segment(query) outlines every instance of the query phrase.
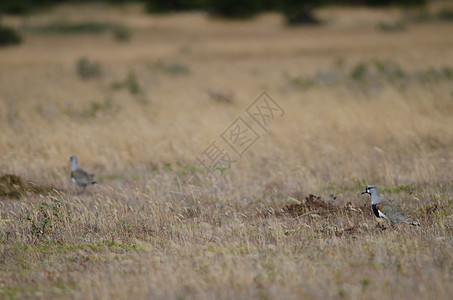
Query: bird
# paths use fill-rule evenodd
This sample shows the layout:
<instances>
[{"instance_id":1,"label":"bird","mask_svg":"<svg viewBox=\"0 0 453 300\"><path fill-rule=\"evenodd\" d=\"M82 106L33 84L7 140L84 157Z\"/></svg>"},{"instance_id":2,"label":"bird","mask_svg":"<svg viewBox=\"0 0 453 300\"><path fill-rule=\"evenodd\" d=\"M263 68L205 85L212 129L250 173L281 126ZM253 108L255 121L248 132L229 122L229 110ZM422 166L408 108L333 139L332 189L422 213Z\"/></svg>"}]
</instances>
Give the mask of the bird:
<instances>
[{"instance_id":1,"label":"bird","mask_svg":"<svg viewBox=\"0 0 453 300\"><path fill-rule=\"evenodd\" d=\"M94 179L94 174L89 174L78 165L78 161L76 156L70 156L70 161L72 164L71 174L71 178L72 182L80 186L85 187L90 184L95 186L96 182L92 179Z\"/></svg>"},{"instance_id":2,"label":"bird","mask_svg":"<svg viewBox=\"0 0 453 300\"><path fill-rule=\"evenodd\" d=\"M367 185L365 191L360 194L369 194L371 197L371 201L372 209L376 217L385 219L390 222L391 226L398 223L403 223L415 226L420 226L420 223L416 221L412 218L404 213L401 208L389 201L380 196L377 186L373 185Z\"/></svg>"}]
</instances>

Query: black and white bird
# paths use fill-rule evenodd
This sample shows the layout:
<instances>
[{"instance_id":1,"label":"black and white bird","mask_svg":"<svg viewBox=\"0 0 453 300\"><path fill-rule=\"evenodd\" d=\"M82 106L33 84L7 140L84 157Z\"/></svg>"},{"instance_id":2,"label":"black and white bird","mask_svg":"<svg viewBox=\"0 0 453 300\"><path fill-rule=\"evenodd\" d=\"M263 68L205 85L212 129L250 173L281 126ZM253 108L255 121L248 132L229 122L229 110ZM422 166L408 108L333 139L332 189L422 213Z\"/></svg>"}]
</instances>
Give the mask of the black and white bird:
<instances>
[{"instance_id":1,"label":"black and white bird","mask_svg":"<svg viewBox=\"0 0 453 300\"><path fill-rule=\"evenodd\" d=\"M361 194L369 194L371 197L371 203L374 214L379 218L383 218L389 221L392 226L398 223L404 223L409 224L415 226L420 226L419 222L417 222L410 217L405 214L398 206L391 202L381 197L379 193L378 188L374 185L367 185L365 191Z\"/></svg>"},{"instance_id":2,"label":"black and white bird","mask_svg":"<svg viewBox=\"0 0 453 300\"><path fill-rule=\"evenodd\" d=\"M80 186L85 187L90 184L94 185L97 183L93 180L94 178L94 174L89 174L78 165L78 161L76 156L70 156L70 161L72 164L71 174L71 178L72 182Z\"/></svg>"}]
</instances>

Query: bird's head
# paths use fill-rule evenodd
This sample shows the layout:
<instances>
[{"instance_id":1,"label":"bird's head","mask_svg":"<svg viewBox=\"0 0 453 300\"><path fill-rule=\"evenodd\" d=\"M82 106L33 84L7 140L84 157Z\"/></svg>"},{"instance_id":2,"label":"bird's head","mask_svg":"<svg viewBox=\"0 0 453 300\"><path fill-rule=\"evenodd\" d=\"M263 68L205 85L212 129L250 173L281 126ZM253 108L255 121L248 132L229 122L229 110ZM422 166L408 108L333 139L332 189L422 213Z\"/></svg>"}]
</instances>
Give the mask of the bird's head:
<instances>
[{"instance_id":1,"label":"bird's head","mask_svg":"<svg viewBox=\"0 0 453 300\"><path fill-rule=\"evenodd\" d=\"M378 191L378 190L377 186L373 185L367 185L365 191L360 194L369 194L371 195L376 193L377 195Z\"/></svg>"},{"instance_id":2,"label":"bird's head","mask_svg":"<svg viewBox=\"0 0 453 300\"><path fill-rule=\"evenodd\" d=\"M71 156L70 158L70 162L74 164L77 164L77 157L75 156Z\"/></svg>"}]
</instances>

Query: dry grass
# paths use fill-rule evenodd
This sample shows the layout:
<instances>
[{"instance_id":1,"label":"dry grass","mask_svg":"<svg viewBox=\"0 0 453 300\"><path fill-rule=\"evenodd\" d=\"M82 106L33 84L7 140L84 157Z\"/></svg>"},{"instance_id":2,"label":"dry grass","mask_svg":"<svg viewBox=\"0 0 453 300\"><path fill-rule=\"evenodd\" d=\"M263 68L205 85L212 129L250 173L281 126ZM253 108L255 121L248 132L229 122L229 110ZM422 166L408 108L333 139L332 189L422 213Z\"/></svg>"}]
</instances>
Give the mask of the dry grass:
<instances>
[{"instance_id":1,"label":"dry grass","mask_svg":"<svg viewBox=\"0 0 453 300\"><path fill-rule=\"evenodd\" d=\"M0 198L0 298L68 298L86 299L135 298L252 298L273 299L328 298L380 299L401 298L449 299L453 291L453 180L453 93L451 77L426 75L431 68L439 72L453 61L451 25L440 23L416 24L401 32L380 32L375 25L390 18L381 11L330 9L320 12L330 20L325 27L286 29L278 16L268 14L247 22L214 21L198 13L163 17L145 17L133 6L120 12L110 9L99 21L122 23L131 30L131 41L118 43L110 33L63 36L27 30L25 43L19 47L0 49L0 173L21 176L21 186L2 181L2 186L17 189L20 199ZM208 177L193 161L214 140L227 149L219 135L239 116L245 116L245 109L265 89L287 112L273 121L268 132L258 130L262 137L241 158L231 153L236 162L217 179ZM420 229L401 225L395 230L384 230L371 213L368 197L358 194L368 182L381 186L385 194L422 222ZM26 18L26 29L78 15L92 21L100 9L63 7L50 13ZM376 61L393 61L405 71L405 78L384 78L382 74L352 78L351 73L358 64ZM69 155L77 155L83 168L97 174L98 185L82 191L69 182ZM93 78L80 78L76 64L83 57L102 70ZM330 204L323 209L300 207L311 192ZM228 91L230 101L213 101L212 91ZM191 184L203 187L203 193L192 193ZM5 22L20 25L22 20L5 18ZM327 75L337 78L333 81L326 80Z\"/></svg>"}]
</instances>

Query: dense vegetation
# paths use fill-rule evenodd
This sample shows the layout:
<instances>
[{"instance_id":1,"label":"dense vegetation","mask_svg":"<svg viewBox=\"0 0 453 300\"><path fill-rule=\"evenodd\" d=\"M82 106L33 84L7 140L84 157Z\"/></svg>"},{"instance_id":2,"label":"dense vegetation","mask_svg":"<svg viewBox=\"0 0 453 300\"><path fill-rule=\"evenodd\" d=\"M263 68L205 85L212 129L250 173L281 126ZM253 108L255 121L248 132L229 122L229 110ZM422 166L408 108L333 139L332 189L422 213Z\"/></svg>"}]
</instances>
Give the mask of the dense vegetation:
<instances>
[{"instance_id":1,"label":"dense vegetation","mask_svg":"<svg viewBox=\"0 0 453 300\"><path fill-rule=\"evenodd\" d=\"M305 23L312 23L316 22L311 12L315 8L325 5L333 4L348 5L385 6L393 5L404 6L417 6L426 4L427 0L343 0L339 1L327 0L308 0L304 1L292 0L285 0L281 1L271 0L250 0L246 1L230 0L123 0L106 0L103 2L109 2L117 4L123 4L129 2L145 2L147 11L154 13L158 13L175 11L198 10L205 10L215 15L227 18L246 18L251 17L260 12L265 11L279 11L285 14L287 20L290 24ZM101 2L97 0L3 0L0 4L0 13L17 14L23 14L31 12L35 10L66 2L80 3L91 2Z\"/></svg>"}]
</instances>

